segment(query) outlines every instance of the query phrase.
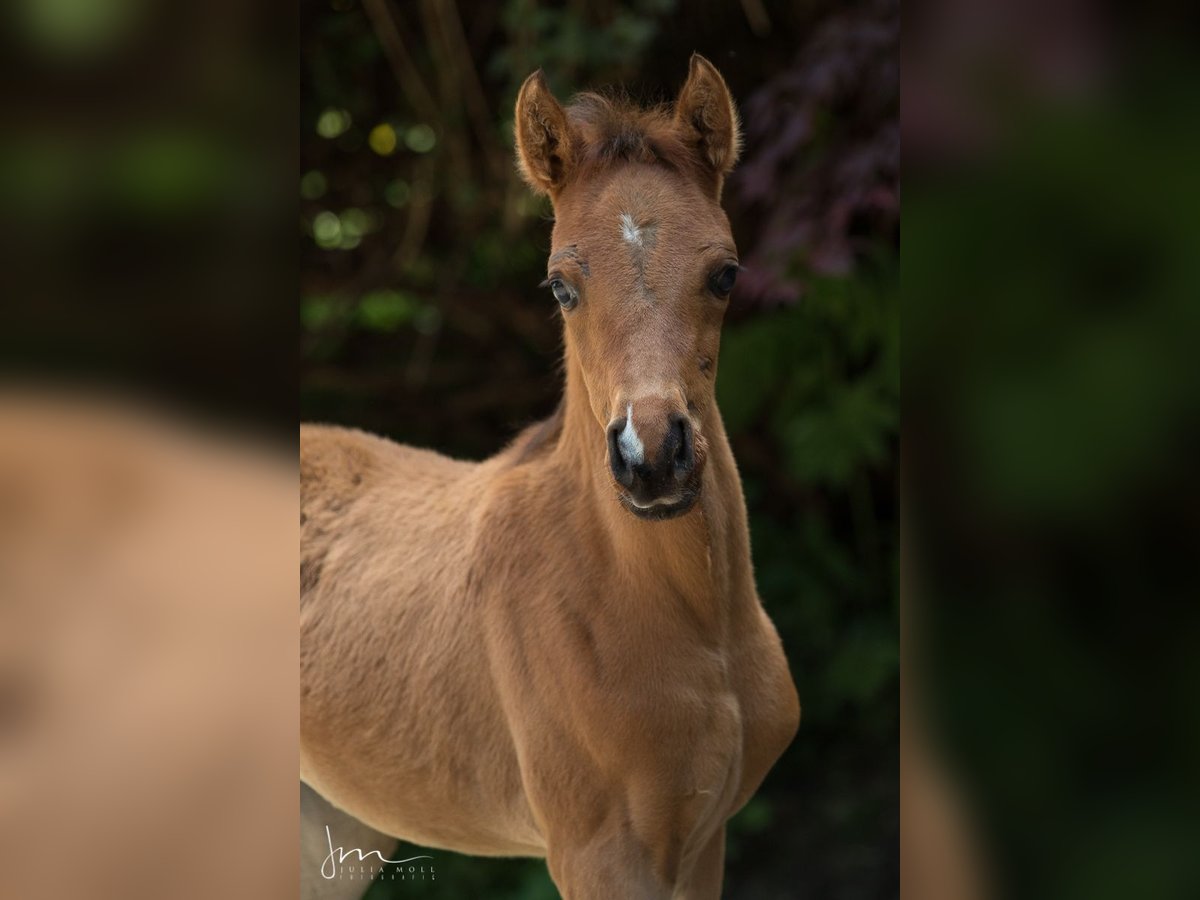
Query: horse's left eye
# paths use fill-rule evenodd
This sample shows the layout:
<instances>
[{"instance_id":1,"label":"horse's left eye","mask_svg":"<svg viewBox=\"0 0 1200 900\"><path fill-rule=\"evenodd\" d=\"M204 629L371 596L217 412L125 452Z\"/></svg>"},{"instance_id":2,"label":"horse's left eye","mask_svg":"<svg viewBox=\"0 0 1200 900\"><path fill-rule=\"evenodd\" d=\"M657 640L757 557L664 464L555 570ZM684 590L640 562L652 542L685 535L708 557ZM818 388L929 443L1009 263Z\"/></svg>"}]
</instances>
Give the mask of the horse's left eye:
<instances>
[{"instance_id":1,"label":"horse's left eye","mask_svg":"<svg viewBox=\"0 0 1200 900\"><path fill-rule=\"evenodd\" d=\"M728 265L711 274L709 282L709 288L715 295L723 297L729 294L734 287L739 269L737 265Z\"/></svg>"}]
</instances>

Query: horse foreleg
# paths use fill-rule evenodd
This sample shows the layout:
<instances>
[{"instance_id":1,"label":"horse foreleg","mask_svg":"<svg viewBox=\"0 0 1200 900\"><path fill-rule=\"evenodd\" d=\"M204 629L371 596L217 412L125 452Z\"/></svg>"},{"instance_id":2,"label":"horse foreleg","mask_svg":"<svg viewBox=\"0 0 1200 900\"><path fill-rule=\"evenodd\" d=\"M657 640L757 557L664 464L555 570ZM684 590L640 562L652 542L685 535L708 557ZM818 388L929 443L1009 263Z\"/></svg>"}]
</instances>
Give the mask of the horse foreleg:
<instances>
[{"instance_id":1,"label":"horse foreleg","mask_svg":"<svg viewBox=\"0 0 1200 900\"><path fill-rule=\"evenodd\" d=\"M723 824L709 840L695 860L690 871L677 888L672 900L718 900L721 896L724 868L725 846L725 827Z\"/></svg>"},{"instance_id":2,"label":"horse foreleg","mask_svg":"<svg viewBox=\"0 0 1200 900\"><path fill-rule=\"evenodd\" d=\"M551 876L564 900L612 900L615 896L628 900L672 900L672 888L664 884L645 859L645 850L630 833L597 836L585 844L565 847L550 844L547 861Z\"/></svg>"}]
</instances>

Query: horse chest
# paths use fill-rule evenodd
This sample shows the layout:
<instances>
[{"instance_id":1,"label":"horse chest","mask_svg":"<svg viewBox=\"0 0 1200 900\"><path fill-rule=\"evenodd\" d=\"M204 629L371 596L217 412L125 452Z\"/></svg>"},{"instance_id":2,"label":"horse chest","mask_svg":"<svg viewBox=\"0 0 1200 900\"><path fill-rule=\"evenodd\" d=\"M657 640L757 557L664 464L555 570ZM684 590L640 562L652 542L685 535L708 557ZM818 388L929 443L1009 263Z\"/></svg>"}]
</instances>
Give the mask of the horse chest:
<instances>
[{"instance_id":1,"label":"horse chest","mask_svg":"<svg viewBox=\"0 0 1200 900\"><path fill-rule=\"evenodd\" d=\"M726 557L709 554L711 535L694 527L695 533L678 531L669 549L694 553L667 569L655 547L617 546L600 558L559 559L549 570L536 559L521 567L510 564L481 567L501 575L479 584L491 672L501 699L532 818L540 821L585 823L633 821L639 834L655 833L662 846L686 847L709 834L744 803L782 750L781 706L763 695L763 690L791 689L781 651L751 587ZM590 547L588 541L565 530L559 538L566 547Z\"/></svg>"},{"instance_id":2,"label":"horse chest","mask_svg":"<svg viewBox=\"0 0 1200 900\"><path fill-rule=\"evenodd\" d=\"M647 772L701 819L722 818L734 812L754 792L795 733L798 711L786 660L764 618L764 626L730 634L726 643L717 644L675 636L642 645L633 654L614 641L607 656L600 647L589 647L597 661L572 708L586 711L584 728L589 737L587 747L622 772Z\"/></svg>"},{"instance_id":3,"label":"horse chest","mask_svg":"<svg viewBox=\"0 0 1200 900\"><path fill-rule=\"evenodd\" d=\"M523 695L545 723L548 732L563 735L563 739L542 746L581 778L603 781L614 780L667 795L661 798L693 809L694 816L706 816L729 803L740 786L745 729L742 706L725 649L695 634L695 622L658 623L622 616L586 615L564 611L538 643L538 654L524 657L529 679Z\"/></svg>"}]
</instances>

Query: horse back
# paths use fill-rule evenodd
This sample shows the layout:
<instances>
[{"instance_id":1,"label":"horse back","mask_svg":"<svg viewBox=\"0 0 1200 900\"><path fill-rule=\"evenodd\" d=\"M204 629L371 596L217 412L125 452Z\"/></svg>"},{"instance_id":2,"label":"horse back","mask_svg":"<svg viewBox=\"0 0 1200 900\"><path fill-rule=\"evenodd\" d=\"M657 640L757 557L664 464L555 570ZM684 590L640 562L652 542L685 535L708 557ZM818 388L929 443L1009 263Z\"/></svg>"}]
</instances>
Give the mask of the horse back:
<instances>
[{"instance_id":1,"label":"horse back","mask_svg":"<svg viewBox=\"0 0 1200 900\"><path fill-rule=\"evenodd\" d=\"M301 559L301 596L305 596L320 582L324 560L337 543L351 536L356 543L374 534L393 541L409 536L416 542L440 522L452 521L466 514L468 490L453 490L479 467L475 464L454 460L433 452L409 447L361 431L333 426L302 425L300 432Z\"/></svg>"}]
</instances>

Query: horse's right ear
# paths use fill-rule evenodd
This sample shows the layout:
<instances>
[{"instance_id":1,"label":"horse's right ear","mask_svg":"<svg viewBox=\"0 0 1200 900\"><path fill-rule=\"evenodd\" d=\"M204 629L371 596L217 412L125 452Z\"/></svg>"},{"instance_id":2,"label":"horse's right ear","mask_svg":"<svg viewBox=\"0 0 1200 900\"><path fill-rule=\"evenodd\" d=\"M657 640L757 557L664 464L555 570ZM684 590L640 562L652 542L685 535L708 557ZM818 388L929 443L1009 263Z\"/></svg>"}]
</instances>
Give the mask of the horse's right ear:
<instances>
[{"instance_id":1,"label":"horse's right ear","mask_svg":"<svg viewBox=\"0 0 1200 900\"><path fill-rule=\"evenodd\" d=\"M528 183L535 191L553 196L563 187L573 162L573 140L566 112L548 88L543 74L540 69L527 78L518 94L515 111L515 134L519 168Z\"/></svg>"}]
</instances>

